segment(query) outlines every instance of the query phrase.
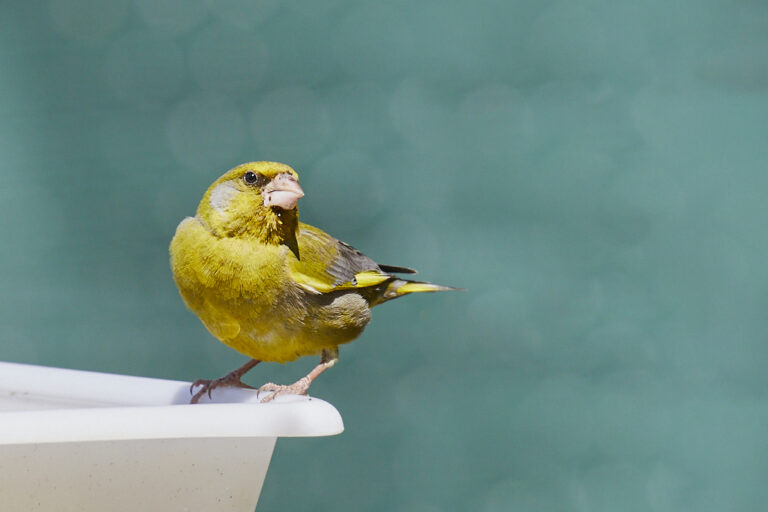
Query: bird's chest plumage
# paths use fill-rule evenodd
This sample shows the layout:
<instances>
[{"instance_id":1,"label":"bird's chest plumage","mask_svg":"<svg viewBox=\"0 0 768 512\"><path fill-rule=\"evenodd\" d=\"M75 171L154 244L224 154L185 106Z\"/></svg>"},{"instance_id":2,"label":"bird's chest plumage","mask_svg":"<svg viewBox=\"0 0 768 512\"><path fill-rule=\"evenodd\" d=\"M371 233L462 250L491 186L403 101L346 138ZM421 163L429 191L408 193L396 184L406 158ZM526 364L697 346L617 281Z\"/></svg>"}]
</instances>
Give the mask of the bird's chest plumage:
<instances>
[{"instance_id":1,"label":"bird's chest plumage","mask_svg":"<svg viewBox=\"0 0 768 512\"><path fill-rule=\"evenodd\" d=\"M357 337L370 318L367 305L361 297L348 295L314 297L294 284L289 278L287 264L290 249L283 245L267 245L235 238L216 238L192 219L186 219L179 227L171 245L171 264L178 287L188 307L194 311L212 334L231 347L256 359L276 361L287 361L347 342Z\"/></svg>"}]
</instances>

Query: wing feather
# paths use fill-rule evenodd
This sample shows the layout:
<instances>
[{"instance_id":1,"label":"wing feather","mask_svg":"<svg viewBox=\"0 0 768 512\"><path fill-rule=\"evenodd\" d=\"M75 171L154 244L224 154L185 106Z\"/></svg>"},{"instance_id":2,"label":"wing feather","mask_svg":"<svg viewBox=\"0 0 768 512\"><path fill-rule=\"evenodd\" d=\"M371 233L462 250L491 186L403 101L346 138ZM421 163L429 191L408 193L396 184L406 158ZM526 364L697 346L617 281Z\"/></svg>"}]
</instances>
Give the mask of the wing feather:
<instances>
[{"instance_id":1,"label":"wing feather","mask_svg":"<svg viewBox=\"0 0 768 512\"><path fill-rule=\"evenodd\" d=\"M292 258L289 264L289 271L292 279L302 288L312 293L327 293L338 290L370 287L394 278L373 260L352 246L336 239L314 227L301 223L297 237L300 259ZM402 272L401 267L386 267L397 268Z\"/></svg>"},{"instance_id":2,"label":"wing feather","mask_svg":"<svg viewBox=\"0 0 768 512\"><path fill-rule=\"evenodd\" d=\"M416 274L417 270L411 268L405 267L386 265L378 265L383 271L388 273L403 274Z\"/></svg>"}]
</instances>

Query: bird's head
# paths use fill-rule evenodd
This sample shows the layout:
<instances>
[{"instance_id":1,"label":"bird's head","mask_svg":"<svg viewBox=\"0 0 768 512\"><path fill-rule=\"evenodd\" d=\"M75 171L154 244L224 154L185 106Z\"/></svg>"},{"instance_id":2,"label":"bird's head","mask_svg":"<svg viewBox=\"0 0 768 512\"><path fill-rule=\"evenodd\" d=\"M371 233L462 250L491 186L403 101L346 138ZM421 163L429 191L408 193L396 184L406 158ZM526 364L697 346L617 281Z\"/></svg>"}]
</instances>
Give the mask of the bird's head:
<instances>
[{"instance_id":1,"label":"bird's head","mask_svg":"<svg viewBox=\"0 0 768 512\"><path fill-rule=\"evenodd\" d=\"M250 162L235 167L216 180L205 193L198 207L197 216L215 235L225 237L252 236L269 243L281 243L287 237L294 237L298 224L298 214L297 201L305 195L298 183L298 174L289 166L275 162Z\"/></svg>"}]
</instances>

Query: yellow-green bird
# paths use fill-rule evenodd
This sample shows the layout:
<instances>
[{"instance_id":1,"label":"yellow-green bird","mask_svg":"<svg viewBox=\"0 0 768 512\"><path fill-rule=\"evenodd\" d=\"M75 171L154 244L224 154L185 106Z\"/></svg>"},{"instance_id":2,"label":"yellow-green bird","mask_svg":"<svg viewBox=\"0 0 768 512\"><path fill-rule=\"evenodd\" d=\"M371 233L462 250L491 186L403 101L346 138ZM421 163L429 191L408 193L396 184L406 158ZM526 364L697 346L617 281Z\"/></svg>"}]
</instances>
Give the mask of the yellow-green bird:
<instances>
[{"instance_id":1,"label":"yellow-green bird","mask_svg":"<svg viewBox=\"0 0 768 512\"><path fill-rule=\"evenodd\" d=\"M241 377L261 361L288 362L303 356L321 354L321 362L308 375L291 385L264 384L258 391L272 391L263 401L284 393L305 394L314 379L338 360L338 346L356 340L370 320L372 306L411 293L450 290L455 288L399 278L392 274L415 274L410 268L380 265L354 248L309 225L299 222L297 201L304 196L297 173L290 166L274 162L252 162L240 165L221 176L205 192L194 217L188 217L179 224L170 246L172 272L183 300L215 337L230 347L251 358L246 364L219 379L194 381L191 390L200 387L190 400L194 404L206 393L219 386L251 387L241 383Z\"/></svg>"}]
</instances>

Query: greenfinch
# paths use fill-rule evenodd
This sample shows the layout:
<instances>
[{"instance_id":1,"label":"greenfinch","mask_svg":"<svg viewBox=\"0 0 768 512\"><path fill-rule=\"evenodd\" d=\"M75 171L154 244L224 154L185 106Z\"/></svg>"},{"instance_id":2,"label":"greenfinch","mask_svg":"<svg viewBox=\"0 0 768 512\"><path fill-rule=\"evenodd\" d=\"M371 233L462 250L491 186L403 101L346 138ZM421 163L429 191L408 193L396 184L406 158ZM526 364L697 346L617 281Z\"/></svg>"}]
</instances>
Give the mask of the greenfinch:
<instances>
[{"instance_id":1,"label":"greenfinch","mask_svg":"<svg viewBox=\"0 0 768 512\"><path fill-rule=\"evenodd\" d=\"M321 354L321 362L308 375L291 385L283 386L267 383L258 392L271 392L261 401L268 401L281 394L306 394L314 378L338 361L338 347L357 338L371 319L371 307L411 293L451 290L455 288L400 278L394 274L415 274L413 269L378 264L353 247L312 226L299 222L297 201L304 196L297 173L289 166L274 162L252 162L240 165L221 176L205 192L194 217L187 217L179 225L170 245L170 262L175 282L187 307L196 313L209 332L226 345L251 358L246 364L219 379L195 381L190 389L193 403L218 386L249 387L240 380L243 375L261 361L288 362L303 356Z\"/></svg>"}]
</instances>

